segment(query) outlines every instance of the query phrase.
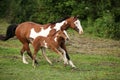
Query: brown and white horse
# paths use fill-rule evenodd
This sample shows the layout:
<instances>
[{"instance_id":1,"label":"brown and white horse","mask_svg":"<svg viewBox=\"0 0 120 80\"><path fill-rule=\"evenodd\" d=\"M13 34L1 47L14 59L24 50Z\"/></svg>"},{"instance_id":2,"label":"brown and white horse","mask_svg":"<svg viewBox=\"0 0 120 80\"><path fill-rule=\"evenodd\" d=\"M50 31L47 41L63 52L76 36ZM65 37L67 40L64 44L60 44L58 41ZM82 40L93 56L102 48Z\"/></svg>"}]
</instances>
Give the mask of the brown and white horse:
<instances>
[{"instance_id":1,"label":"brown and white horse","mask_svg":"<svg viewBox=\"0 0 120 80\"><path fill-rule=\"evenodd\" d=\"M24 22L18 25L10 25L7 30L6 34L6 38L3 40L7 40L12 37L16 35L16 36L20 41L23 45L23 46L20 52L21 52L22 57L23 61L23 63L29 64L28 63L25 58L24 52L27 51L28 55L33 59L33 57L30 50L29 45L30 42L31 44L32 40L34 40L36 37L41 36L46 37L51 36L55 35L53 34L60 30L68 30L66 29L71 28L78 32L80 34L84 33L83 32L83 31L80 21L77 17L69 17L67 18L62 20L54 23L50 23L43 25L38 24L33 22ZM66 48L65 43L63 43L60 45L62 49L64 49L66 53L67 53L67 52ZM36 61L35 61L36 63L38 62Z\"/></svg>"},{"instance_id":2,"label":"brown and white horse","mask_svg":"<svg viewBox=\"0 0 120 80\"><path fill-rule=\"evenodd\" d=\"M66 31L62 31L60 30L58 31L52 36L47 37L39 36L34 39L32 43L32 44L34 48L33 61L33 65L35 68L35 60L37 53L39 50L40 49L41 49L43 54L47 54L45 52L45 48L49 48L53 50L53 51L57 53L63 58L65 66L66 64L70 64L72 67L76 67L75 66L70 59L68 54L65 54L67 53L63 50L65 49L62 49L60 45L67 40L69 40L68 36L66 35ZM52 62L48 59L47 59L50 64L52 64Z\"/></svg>"}]
</instances>

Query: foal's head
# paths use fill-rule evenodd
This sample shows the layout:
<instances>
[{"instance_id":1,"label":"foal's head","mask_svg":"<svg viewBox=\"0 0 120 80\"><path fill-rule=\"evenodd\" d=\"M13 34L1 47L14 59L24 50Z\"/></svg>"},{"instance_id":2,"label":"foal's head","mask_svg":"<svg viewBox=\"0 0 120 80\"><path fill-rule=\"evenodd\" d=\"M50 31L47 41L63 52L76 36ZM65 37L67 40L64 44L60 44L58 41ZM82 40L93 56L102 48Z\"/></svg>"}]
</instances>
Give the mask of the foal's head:
<instances>
[{"instance_id":1,"label":"foal's head","mask_svg":"<svg viewBox=\"0 0 120 80\"><path fill-rule=\"evenodd\" d=\"M84 33L83 32L83 30L79 19L77 18L79 17L71 17L65 20L68 22L69 26L75 30L80 34Z\"/></svg>"},{"instance_id":2,"label":"foal's head","mask_svg":"<svg viewBox=\"0 0 120 80\"><path fill-rule=\"evenodd\" d=\"M68 36L66 31L64 29L63 31L59 30L56 34L55 36L58 38L62 38L66 40L69 40L69 36Z\"/></svg>"}]
</instances>

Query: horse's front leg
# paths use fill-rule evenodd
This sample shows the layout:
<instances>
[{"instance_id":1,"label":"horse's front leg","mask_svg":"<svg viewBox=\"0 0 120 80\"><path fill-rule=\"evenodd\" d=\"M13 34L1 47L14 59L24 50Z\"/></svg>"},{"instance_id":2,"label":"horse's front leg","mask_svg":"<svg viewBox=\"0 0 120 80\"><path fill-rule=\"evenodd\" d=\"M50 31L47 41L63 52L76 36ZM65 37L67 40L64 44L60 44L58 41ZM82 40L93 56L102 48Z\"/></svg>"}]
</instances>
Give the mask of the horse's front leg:
<instances>
[{"instance_id":1,"label":"horse's front leg","mask_svg":"<svg viewBox=\"0 0 120 80\"><path fill-rule=\"evenodd\" d=\"M47 57L46 53L46 49L45 48L41 48L42 54L51 66L52 64L52 63L48 57Z\"/></svg>"},{"instance_id":2,"label":"horse's front leg","mask_svg":"<svg viewBox=\"0 0 120 80\"><path fill-rule=\"evenodd\" d=\"M70 58L67 51L65 44L66 43L62 43L60 46L60 48L59 48L62 53L64 54L64 58L67 59L68 63L74 68L76 67L70 59Z\"/></svg>"}]
</instances>

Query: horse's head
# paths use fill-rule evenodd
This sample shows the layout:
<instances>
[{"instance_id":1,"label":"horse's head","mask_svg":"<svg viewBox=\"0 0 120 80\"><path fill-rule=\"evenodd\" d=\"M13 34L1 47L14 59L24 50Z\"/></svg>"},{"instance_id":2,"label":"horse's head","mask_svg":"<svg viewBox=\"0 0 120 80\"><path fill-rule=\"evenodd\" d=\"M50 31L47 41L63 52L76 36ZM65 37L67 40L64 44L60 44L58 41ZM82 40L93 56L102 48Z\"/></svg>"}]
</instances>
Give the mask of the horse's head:
<instances>
[{"instance_id":1,"label":"horse's head","mask_svg":"<svg viewBox=\"0 0 120 80\"><path fill-rule=\"evenodd\" d=\"M59 30L56 35L57 37L61 37L65 39L65 40L69 40L70 39L66 31L64 29L63 31Z\"/></svg>"},{"instance_id":2,"label":"horse's head","mask_svg":"<svg viewBox=\"0 0 120 80\"><path fill-rule=\"evenodd\" d=\"M83 30L79 19L77 18L79 17L71 17L67 19L67 21L70 27L77 31L80 35L81 34L83 33Z\"/></svg>"}]
</instances>

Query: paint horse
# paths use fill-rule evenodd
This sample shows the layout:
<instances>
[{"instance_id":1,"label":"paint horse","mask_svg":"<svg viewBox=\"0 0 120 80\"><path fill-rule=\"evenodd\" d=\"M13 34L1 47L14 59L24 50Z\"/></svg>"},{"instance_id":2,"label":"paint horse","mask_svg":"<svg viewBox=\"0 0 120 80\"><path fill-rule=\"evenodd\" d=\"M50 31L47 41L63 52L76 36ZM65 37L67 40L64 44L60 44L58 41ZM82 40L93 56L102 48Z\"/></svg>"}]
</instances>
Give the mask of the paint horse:
<instances>
[{"instance_id":1,"label":"paint horse","mask_svg":"<svg viewBox=\"0 0 120 80\"><path fill-rule=\"evenodd\" d=\"M82 25L81 27L80 20L76 17L68 17L64 19L56 22L46 24L42 25L32 22L24 22L18 25L10 25L7 30L6 34L6 38L3 40L7 40L12 37L15 36L18 38L23 45L23 46L20 52L21 52L22 57L23 61L23 63L28 64L28 63L25 58L24 52L27 51L27 53L33 60L33 57L30 50L29 46L29 42L30 44L31 42L30 38L34 40L36 37L41 36L45 37L52 36L53 36L53 34L60 30L68 30L66 29L71 28L78 32L80 34L84 33L83 32ZM67 50L66 49L65 43L63 43L59 46L61 46L61 48L65 50L66 54L68 54ZM36 59L35 62L37 63Z\"/></svg>"},{"instance_id":2,"label":"paint horse","mask_svg":"<svg viewBox=\"0 0 120 80\"><path fill-rule=\"evenodd\" d=\"M65 54L67 53L63 50L65 49L62 49L60 45L62 44L60 43L66 42L64 41L69 40L68 36L66 34L65 30L63 31L60 30L57 32L52 36L47 37L39 36L38 37L34 39L32 44L34 48L33 61L33 65L35 68L35 61L36 55L39 50L40 49L41 49L43 54L45 53L44 49L46 48L50 48L51 49L55 52L59 54L63 59L64 60L64 64L67 65L69 63L72 67L76 67L75 66L70 59L68 54ZM52 64L52 62L48 60L49 63Z\"/></svg>"}]
</instances>

